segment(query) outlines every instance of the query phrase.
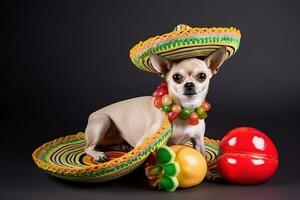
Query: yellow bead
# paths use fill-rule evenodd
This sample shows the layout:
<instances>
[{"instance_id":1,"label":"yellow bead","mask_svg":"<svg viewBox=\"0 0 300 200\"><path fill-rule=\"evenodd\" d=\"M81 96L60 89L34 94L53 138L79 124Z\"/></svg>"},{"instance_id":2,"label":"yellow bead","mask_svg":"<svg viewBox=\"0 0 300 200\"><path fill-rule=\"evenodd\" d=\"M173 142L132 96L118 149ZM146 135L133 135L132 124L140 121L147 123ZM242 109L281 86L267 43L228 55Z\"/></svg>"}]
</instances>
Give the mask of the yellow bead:
<instances>
[{"instance_id":1,"label":"yellow bead","mask_svg":"<svg viewBox=\"0 0 300 200\"><path fill-rule=\"evenodd\" d=\"M171 112L177 113L177 114L181 112L182 109L180 105L176 104L174 105L173 105L171 109L173 111Z\"/></svg>"},{"instance_id":2,"label":"yellow bead","mask_svg":"<svg viewBox=\"0 0 300 200\"><path fill-rule=\"evenodd\" d=\"M162 104L165 105L171 105L172 103L172 98L168 95L164 95L162 98Z\"/></svg>"}]
</instances>

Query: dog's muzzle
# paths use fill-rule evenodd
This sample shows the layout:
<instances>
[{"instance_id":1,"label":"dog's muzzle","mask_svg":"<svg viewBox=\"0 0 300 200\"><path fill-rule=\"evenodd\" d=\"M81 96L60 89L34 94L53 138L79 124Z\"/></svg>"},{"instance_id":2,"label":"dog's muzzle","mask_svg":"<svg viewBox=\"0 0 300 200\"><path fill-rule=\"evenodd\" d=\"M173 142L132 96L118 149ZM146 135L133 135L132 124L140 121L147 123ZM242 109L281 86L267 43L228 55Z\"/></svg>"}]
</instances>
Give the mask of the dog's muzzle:
<instances>
[{"instance_id":1,"label":"dog's muzzle","mask_svg":"<svg viewBox=\"0 0 300 200\"><path fill-rule=\"evenodd\" d=\"M192 96L192 95L196 95L197 93L195 89L195 84L191 82L188 82L184 84L184 91L183 95Z\"/></svg>"}]
</instances>

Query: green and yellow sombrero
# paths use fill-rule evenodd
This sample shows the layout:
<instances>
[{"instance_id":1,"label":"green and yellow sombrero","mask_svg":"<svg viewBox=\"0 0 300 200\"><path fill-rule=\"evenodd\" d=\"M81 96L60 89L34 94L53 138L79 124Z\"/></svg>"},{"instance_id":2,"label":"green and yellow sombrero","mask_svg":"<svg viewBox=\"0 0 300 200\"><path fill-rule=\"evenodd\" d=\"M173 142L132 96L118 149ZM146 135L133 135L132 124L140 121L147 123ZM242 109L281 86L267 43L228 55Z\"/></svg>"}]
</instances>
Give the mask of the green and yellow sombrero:
<instances>
[{"instance_id":1,"label":"green and yellow sombrero","mask_svg":"<svg viewBox=\"0 0 300 200\"><path fill-rule=\"evenodd\" d=\"M143 164L150 154L156 150L160 146L165 144L172 133L172 126L169 120L166 118L159 129L147 138L144 143L134 148L128 152L116 151L106 151L105 154L110 160L104 163L99 163L93 160L93 158L85 153L84 149L86 144L84 133L80 133L59 138L42 145L35 150L32 155L33 159L38 167L53 176L70 181L83 182L104 182L116 179L125 175L131 172ZM208 172L206 176L207 180L212 181L218 181L221 177L217 168L216 161L219 149L219 140L216 140L205 138L206 157L208 165ZM190 141L185 145L192 146Z\"/></svg>"},{"instance_id":2,"label":"green and yellow sombrero","mask_svg":"<svg viewBox=\"0 0 300 200\"><path fill-rule=\"evenodd\" d=\"M135 45L130 51L130 57L132 62L139 68L145 71L156 73L158 72L152 67L149 58L150 54L155 54L173 60L178 60L186 58L197 57L205 57L214 51L222 46L226 46L227 50L226 60L230 57L235 54L239 47L240 43L241 34L239 30L233 27L228 28L224 27L200 28L193 28L186 25L181 24L177 26L172 32L164 34L163 35L150 38Z\"/></svg>"}]
</instances>

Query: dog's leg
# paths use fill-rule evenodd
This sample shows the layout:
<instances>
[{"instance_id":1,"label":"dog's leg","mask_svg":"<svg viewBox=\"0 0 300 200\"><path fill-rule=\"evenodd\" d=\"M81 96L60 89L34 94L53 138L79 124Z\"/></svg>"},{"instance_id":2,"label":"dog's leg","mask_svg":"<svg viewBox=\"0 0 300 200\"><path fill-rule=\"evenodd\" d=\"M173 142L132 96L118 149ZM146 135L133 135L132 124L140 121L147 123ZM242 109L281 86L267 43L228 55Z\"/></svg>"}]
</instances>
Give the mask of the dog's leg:
<instances>
[{"instance_id":1,"label":"dog's leg","mask_svg":"<svg viewBox=\"0 0 300 200\"><path fill-rule=\"evenodd\" d=\"M206 152L204 142L204 136L199 136L201 137L196 137L192 139L193 147L195 149L201 152L201 153L204 157L205 159L206 157Z\"/></svg>"},{"instance_id":2,"label":"dog's leg","mask_svg":"<svg viewBox=\"0 0 300 200\"><path fill-rule=\"evenodd\" d=\"M87 143L85 150L85 153L93 157L95 161L102 162L104 162L108 160L104 152L98 151L95 149L98 144L100 144L111 125L111 121L108 115L104 114L101 114L97 116L90 116L85 132L86 143Z\"/></svg>"}]
</instances>

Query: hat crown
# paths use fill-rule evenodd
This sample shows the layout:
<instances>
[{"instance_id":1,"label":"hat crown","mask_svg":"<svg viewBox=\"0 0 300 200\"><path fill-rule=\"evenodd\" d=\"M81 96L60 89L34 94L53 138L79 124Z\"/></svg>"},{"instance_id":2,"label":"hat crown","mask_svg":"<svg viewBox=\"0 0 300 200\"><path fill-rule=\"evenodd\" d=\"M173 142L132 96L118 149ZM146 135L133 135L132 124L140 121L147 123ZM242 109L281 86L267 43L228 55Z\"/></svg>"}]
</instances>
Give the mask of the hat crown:
<instances>
[{"instance_id":1,"label":"hat crown","mask_svg":"<svg viewBox=\"0 0 300 200\"><path fill-rule=\"evenodd\" d=\"M198 57L205 57L214 51L222 46L226 46L227 53L226 54L226 60L230 57L235 54L239 47L240 42L241 34L239 30L233 27L202 27L191 27L185 24L179 24L170 32L150 38L144 41L141 41L133 47L130 51L130 57L133 63L139 68L145 71L156 73L158 72L152 67L150 60L150 55L155 54L166 58L172 60L179 60L187 58Z\"/></svg>"},{"instance_id":2,"label":"hat crown","mask_svg":"<svg viewBox=\"0 0 300 200\"><path fill-rule=\"evenodd\" d=\"M187 25L184 24L180 24L176 26L173 30L173 32L180 31L188 30L192 28L191 27Z\"/></svg>"}]
</instances>

